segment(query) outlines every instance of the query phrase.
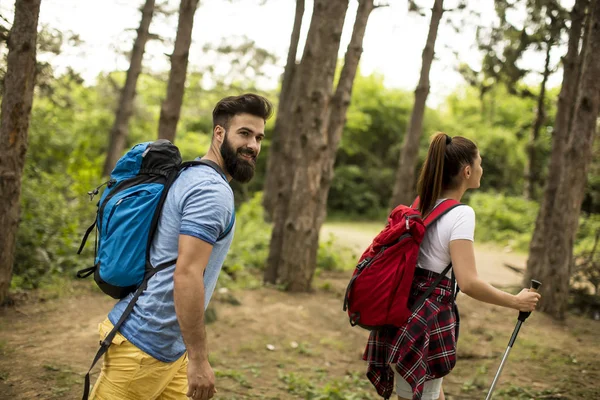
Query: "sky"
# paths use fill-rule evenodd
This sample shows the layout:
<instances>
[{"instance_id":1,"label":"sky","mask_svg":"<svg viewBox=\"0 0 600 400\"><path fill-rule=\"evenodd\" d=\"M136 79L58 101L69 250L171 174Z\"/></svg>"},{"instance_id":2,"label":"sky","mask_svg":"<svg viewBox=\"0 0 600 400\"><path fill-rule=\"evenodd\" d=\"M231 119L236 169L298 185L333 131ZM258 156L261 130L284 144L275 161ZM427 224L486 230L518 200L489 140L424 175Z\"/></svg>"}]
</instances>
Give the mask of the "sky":
<instances>
[{"instance_id":1,"label":"sky","mask_svg":"<svg viewBox=\"0 0 600 400\"><path fill-rule=\"evenodd\" d=\"M39 24L78 34L84 43L77 48L66 48L63 53L52 61L58 71L70 65L91 83L102 71L127 70L128 60L116 50L129 51L141 16L139 10L144 0L42 0ZM246 36L278 57L278 64L267 71L268 78L259 83L266 89L275 88L285 65L294 16L295 0L201 0L201 5L196 13L190 53L190 69L213 63L217 69L227 68L202 52L203 45L219 43L225 38ZM430 10L423 16L408 12L407 0L388 0L389 7L377 9L371 15L363 44L364 50L361 61L361 73L365 75L376 72L383 75L385 87L413 90L417 84L421 67L421 55L429 29ZM475 24L462 24L458 33L444 19L440 26L436 48L436 56L430 74L431 93L428 102L431 107L440 104L446 95L465 83L456 71L459 60L477 68L482 56L475 48ZM172 51L172 45L152 41L147 45L144 69L168 70L169 64L166 55ZM492 0L469 0L469 9L478 11L481 16L471 21L490 27L496 19ZM176 33L177 15L171 17L155 16L150 31L173 41ZM351 0L344 27L339 57L343 56L350 38L353 22L358 4L356 0ZM302 34L298 57L301 55L312 12L312 0L306 0ZM523 61L523 66L541 69L544 60L537 54L527 54ZM11 19L14 8L12 0L0 0L0 14ZM560 84L561 73L555 73L549 82L552 87ZM168 2L172 9L177 9L178 0L157 0L158 4ZM553 64L557 64L564 49L556 49ZM527 81L534 83L539 81L539 74L530 74ZM446 0L444 6L449 9L456 5L457 0ZM431 7L433 0L418 0L419 4Z\"/></svg>"}]
</instances>

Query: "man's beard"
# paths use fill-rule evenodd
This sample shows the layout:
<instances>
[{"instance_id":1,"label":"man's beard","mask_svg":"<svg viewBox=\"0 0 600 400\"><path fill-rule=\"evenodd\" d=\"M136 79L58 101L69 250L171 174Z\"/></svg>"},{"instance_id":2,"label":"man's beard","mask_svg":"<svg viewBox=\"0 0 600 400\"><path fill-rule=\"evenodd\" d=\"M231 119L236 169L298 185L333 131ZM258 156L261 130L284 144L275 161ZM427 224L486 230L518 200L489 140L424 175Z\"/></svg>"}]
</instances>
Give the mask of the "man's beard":
<instances>
[{"instance_id":1,"label":"man's beard","mask_svg":"<svg viewBox=\"0 0 600 400\"><path fill-rule=\"evenodd\" d=\"M226 134L220 150L222 158L223 158L226 170L232 177L232 178L241 183L248 183L253 177L255 169L255 161L249 161L242 158L242 154L251 156L255 159L257 155L256 152L248 148L238 148L237 151L230 145Z\"/></svg>"}]
</instances>

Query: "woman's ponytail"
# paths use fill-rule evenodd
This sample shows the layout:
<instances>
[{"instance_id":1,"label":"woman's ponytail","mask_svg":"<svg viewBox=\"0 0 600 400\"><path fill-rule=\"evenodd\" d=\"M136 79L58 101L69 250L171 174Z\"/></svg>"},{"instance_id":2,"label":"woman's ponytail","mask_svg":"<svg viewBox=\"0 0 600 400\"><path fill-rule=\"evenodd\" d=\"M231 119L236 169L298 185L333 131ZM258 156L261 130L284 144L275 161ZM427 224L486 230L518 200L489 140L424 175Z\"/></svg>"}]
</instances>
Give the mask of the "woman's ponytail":
<instances>
[{"instance_id":1,"label":"woman's ponytail","mask_svg":"<svg viewBox=\"0 0 600 400\"><path fill-rule=\"evenodd\" d=\"M434 208L436 200L440 197L443 188L444 172L444 166L446 155L446 151L447 145L451 143L452 139L444 133L438 132L432 138L426 159L422 168L417 185L417 191L420 198L419 205L419 211L423 217Z\"/></svg>"}]
</instances>

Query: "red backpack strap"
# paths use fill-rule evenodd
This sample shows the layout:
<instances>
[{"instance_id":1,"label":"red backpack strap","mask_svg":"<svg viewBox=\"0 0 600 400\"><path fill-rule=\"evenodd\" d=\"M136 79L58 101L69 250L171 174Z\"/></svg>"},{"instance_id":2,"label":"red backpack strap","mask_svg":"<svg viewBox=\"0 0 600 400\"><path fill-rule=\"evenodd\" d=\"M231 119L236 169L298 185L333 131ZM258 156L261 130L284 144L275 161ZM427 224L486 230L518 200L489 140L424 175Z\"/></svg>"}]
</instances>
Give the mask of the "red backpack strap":
<instances>
[{"instance_id":1,"label":"red backpack strap","mask_svg":"<svg viewBox=\"0 0 600 400\"><path fill-rule=\"evenodd\" d=\"M418 196L417 196L411 205L410 208L414 209L418 209L420 201L420 197Z\"/></svg>"},{"instance_id":2,"label":"red backpack strap","mask_svg":"<svg viewBox=\"0 0 600 400\"><path fill-rule=\"evenodd\" d=\"M463 204L455 200L449 199L443 201L431 211L423 221L426 227L430 226L434 223L441 217L454 208Z\"/></svg>"}]
</instances>

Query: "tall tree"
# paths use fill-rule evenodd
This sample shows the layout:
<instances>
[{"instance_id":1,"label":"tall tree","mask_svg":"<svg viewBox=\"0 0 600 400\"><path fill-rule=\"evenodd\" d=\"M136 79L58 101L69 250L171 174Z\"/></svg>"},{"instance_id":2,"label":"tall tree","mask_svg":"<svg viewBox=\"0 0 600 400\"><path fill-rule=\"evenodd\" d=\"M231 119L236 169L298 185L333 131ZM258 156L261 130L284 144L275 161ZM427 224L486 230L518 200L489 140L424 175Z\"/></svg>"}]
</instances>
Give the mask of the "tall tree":
<instances>
[{"instance_id":1,"label":"tall tree","mask_svg":"<svg viewBox=\"0 0 600 400\"><path fill-rule=\"evenodd\" d=\"M422 53L422 65L419 82L415 92L415 101L410 120L401 151L395 181L393 194L390 205L391 209L399 204L409 204L414 200L415 173L420 139L422 135L422 130L426 101L430 90L429 75L434 56L435 43L437 38L439 25L444 11L443 6L443 0L435 0L432 10L430 25L425 47Z\"/></svg>"},{"instance_id":2,"label":"tall tree","mask_svg":"<svg viewBox=\"0 0 600 400\"><path fill-rule=\"evenodd\" d=\"M27 149L28 131L35 81L37 28L41 0L17 0L15 4L15 17L8 39L8 57L0 115L0 224L2 231L0 238L0 305L6 300L11 279L20 211L19 205L21 186L21 180Z\"/></svg>"},{"instance_id":3,"label":"tall tree","mask_svg":"<svg viewBox=\"0 0 600 400\"><path fill-rule=\"evenodd\" d=\"M322 160L322 171L315 225L320 230L325 220L327 213L327 201L332 181L334 177L334 168L337 154L346 121L346 117L351 101L353 87L363 49L363 42L369 18L373 10L384 5L375 6L374 0L360 0L351 38L345 54L344 62L333 98L331 102L327 131L327 151ZM319 243L317 239L313 244L312 254L317 255Z\"/></svg>"},{"instance_id":4,"label":"tall tree","mask_svg":"<svg viewBox=\"0 0 600 400\"><path fill-rule=\"evenodd\" d=\"M555 201L560 182L564 161L565 148L568 141L574 106L576 102L580 68L580 47L586 11L590 0L576 0L570 15L570 25L567 52L562 61L563 67L563 75L562 84L558 99L557 111L553 130L551 155L543 198L530 244L526 275L524 281L527 285L532 276L539 276L545 268L547 261L546 237L548 228L546 228L555 212Z\"/></svg>"},{"instance_id":5,"label":"tall tree","mask_svg":"<svg viewBox=\"0 0 600 400\"><path fill-rule=\"evenodd\" d=\"M527 275L546 282L543 286L540 309L558 319L564 319L567 306L573 257L573 246L587 178L587 171L591 160L594 138L596 134L598 117L600 109L600 34L600 0L592 0L590 6L589 27L584 34L587 38L584 42L580 79L577 88L576 100L568 140L564 149L564 155L560 161L563 166L556 168L561 171L559 184L556 191L551 215L544 221L543 242L544 251L540 253L532 253L528 261ZM574 8L581 7L582 3L577 1ZM554 141L561 140L558 136Z\"/></svg>"},{"instance_id":6,"label":"tall tree","mask_svg":"<svg viewBox=\"0 0 600 400\"><path fill-rule=\"evenodd\" d=\"M344 20L348 6L348 0L315 0L311 21L301 62L294 75L292 86L293 93L289 123L286 126L286 144L279 149L285 162L277 167L287 179L281 182L273 214L274 223L264 280L271 283L282 282L291 290L302 290L306 288L293 284L292 274L300 272L304 274L311 268L308 264L311 258L308 254L312 248L311 241L318 232L311 226L312 218L305 218L301 220L290 214L294 197L300 196L306 203L311 202L314 207L316 200L318 180L317 176L308 177L307 167L297 165L301 159L309 158L313 164L312 173L320 172L319 153L311 150L315 140L325 147L325 135L327 115L327 107L331 100L331 92ZM290 235L296 235L296 249L305 251L300 255L290 247Z\"/></svg>"},{"instance_id":7,"label":"tall tree","mask_svg":"<svg viewBox=\"0 0 600 400\"><path fill-rule=\"evenodd\" d=\"M553 46L552 40L548 40L546 44L546 51L544 68L542 81L540 84L540 90L537 101L537 106L536 117L531 131L530 140L527 146L527 151L528 157L525 169L525 181L524 194L525 198L532 200L536 198L535 194L540 181L540 167L538 157L539 137L541 129L546 119L545 103L546 97L546 87L551 71L550 67L551 53Z\"/></svg>"},{"instance_id":8,"label":"tall tree","mask_svg":"<svg viewBox=\"0 0 600 400\"><path fill-rule=\"evenodd\" d=\"M174 142L183 99L191 41L195 13L199 4L199 0L181 0L180 4L178 25L173 54L171 56L171 69L170 71L166 97L162 104L161 109L159 123L159 138L168 140Z\"/></svg>"},{"instance_id":9,"label":"tall tree","mask_svg":"<svg viewBox=\"0 0 600 400\"><path fill-rule=\"evenodd\" d=\"M325 216L326 201L332 177L335 154L339 145L349 103L354 79L362 51L362 43L370 13L374 8L373 0L360 0L352 35L336 90L332 91L333 82L343 23L348 5L348 0L316 0L303 58L295 77L293 87L295 95L292 101L292 112L289 127L291 143L283 147L285 164L277 166L285 169L284 174L288 179L282 183L274 210L274 226L265 278L265 282L282 283L291 291L306 291L310 289L315 269L320 229Z\"/></svg>"},{"instance_id":10,"label":"tall tree","mask_svg":"<svg viewBox=\"0 0 600 400\"><path fill-rule=\"evenodd\" d=\"M279 166L285 161L280 158L283 154L282 147L286 138L290 131L286 129L285 125L290 120L290 94L292 84L297 67L296 61L301 29L302 19L304 14L305 0L297 0L296 5L293 29L291 34L290 43L287 60L282 79L281 88L278 107L274 129L272 135L271 146L267 163L267 170L263 193L263 205L265 209L267 219L271 219L273 214L273 209L277 200L278 192L281 187L280 182L285 179Z\"/></svg>"},{"instance_id":11,"label":"tall tree","mask_svg":"<svg viewBox=\"0 0 600 400\"><path fill-rule=\"evenodd\" d=\"M540 132L546 120L546 88L548 80L554 69L551 65L551 56L553 48L558 44L565 29L565 20L568 20L569 16L559 2L554 0L527 0L527 7L529 16L525 23L526 28L534 31L527 39L528 44L533 44L536 50L545 50L545 60L539 92L537 98L536 116L530 132L530 138L526 149L527 157L524 174L525 175L524 196L528 199L534 200L539 198L538 190L542 182L541 172L542 168L540 154ZM511 81L508 86L514 87L517 81ZM523 55L522 51L519 58Z\"/></svg>"},{"instance_id":12,"label":"tall tree","mask_svg":"<svg viewBox=\"0 0 600 400\"><path fill-rule=\"evenodd\" d=\"M131 54L130 66L127 72L125 84L121 91L120 98L113 126L110 132L108 150L103 170L103 176L108 176L122 154L126 144L126 138L128 134L128 126L129 120L133 112L133 104L136 93L136 87L138 79L142 69L142 62L146 44L150 36L149 28L153 16L155 5L155 0L146 0L142 10L142 16L140 24L137 30L137 36L135 40Z\"/></svg>"}]
</instances>

